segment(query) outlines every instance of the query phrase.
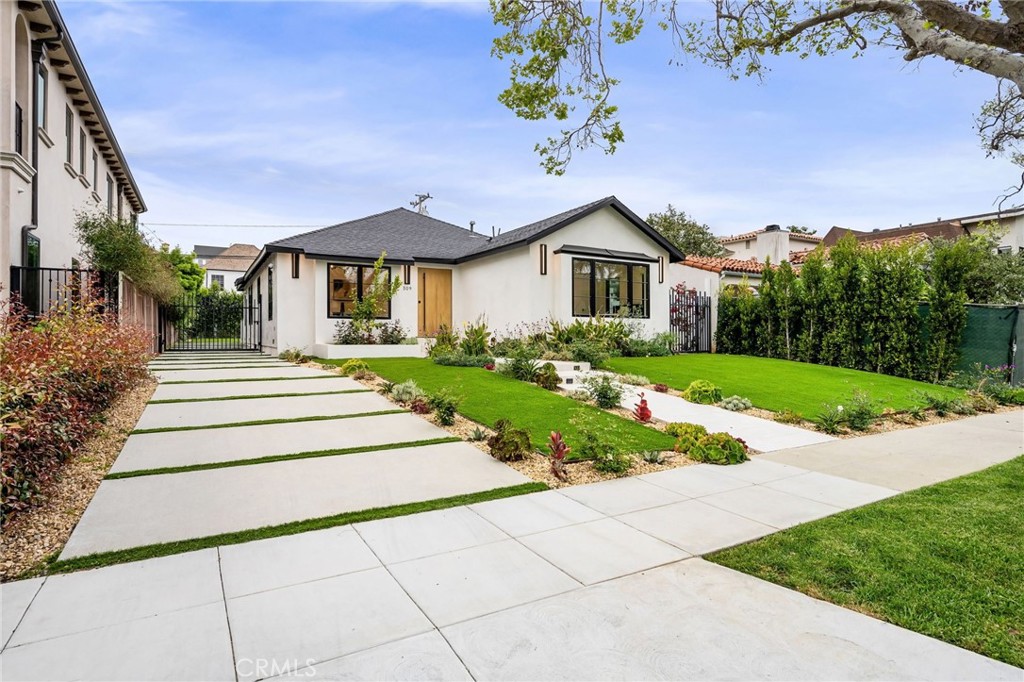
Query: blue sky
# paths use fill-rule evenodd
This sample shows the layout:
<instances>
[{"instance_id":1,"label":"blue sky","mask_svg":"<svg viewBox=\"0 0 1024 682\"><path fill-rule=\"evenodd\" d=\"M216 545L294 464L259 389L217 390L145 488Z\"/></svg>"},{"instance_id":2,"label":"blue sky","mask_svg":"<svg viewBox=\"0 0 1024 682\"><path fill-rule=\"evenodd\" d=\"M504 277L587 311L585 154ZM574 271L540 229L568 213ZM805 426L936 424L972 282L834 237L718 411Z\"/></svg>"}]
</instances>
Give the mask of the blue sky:
<instances>
[{"instance_id":1,"label":"blue sky","mask_svg":"<svg viewBox=\"0 0 1024 682\"><path fill-rule=\"evenodd\" d=\"M496 33L484 2L230 2L61 2L61 9L148 205L143 221L160 239L185 246L243 241L259 244L304 230L297 228L164 227L157 223L324 225L406 205L417 192L431 192L430 214L457 224L508 229L613 193L642 216L673 203L722 234L753 230L770 223L809 225L822 233L834 224L866 229L988 211L1016 174L1010 163L985 158L972 128L974 114L995 86L991 79L934 61L908 66L894 53L877 50L860 59L777 60L767 81L731 81L724 73L694 62L670 66L674 52L667 35L651 26L638 42L611 51L608 69L623 82L616 94L627 139L614 157L595 149L577 155L564 177L547 176L532 146L559 128L552 122L522 122L496 101L508 78L506 65L488 55Z\"/></svg>"}]
</instances>

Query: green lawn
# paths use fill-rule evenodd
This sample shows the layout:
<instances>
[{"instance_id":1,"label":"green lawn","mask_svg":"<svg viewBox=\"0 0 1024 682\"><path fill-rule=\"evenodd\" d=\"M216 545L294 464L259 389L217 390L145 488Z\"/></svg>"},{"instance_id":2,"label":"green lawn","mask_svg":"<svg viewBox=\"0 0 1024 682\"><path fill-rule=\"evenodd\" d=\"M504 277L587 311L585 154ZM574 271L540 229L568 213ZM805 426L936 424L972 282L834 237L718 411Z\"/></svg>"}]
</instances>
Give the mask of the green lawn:
<instances>
[{"instance_id":1,"label":"green lawn","mask_svg":"<svg viewBox=\"0 0 1024 682\"><path fill-rule=\"evenodd\" d=\"M905 494L766 537L761 540L708 556L709 560L891 622L1016 666L1024 666L1024 564L1021 547L1024 536L1024 456L989 469Z\"/></svg>"},{"instance_id":2,"label":"green lawn","mask_svg":"<svg viewBox=\"0 0 1024 682\"><path fill-rule=\"evenodd\" d=\"M517 426L527 429L535 446L545 453L550 431L560 430L571 448L577 440L578 430L570 421L578 415L583 415L588 422L606 430L609 439L618 450L629 452L672 449L675 439L653 429L608 413L593 406L577 402L565 396L479 368L440 366L428 359L410 358L366 359L370 368L383 378L397 383L411 378L428 393L447 387L463 398L458 411L469 419L490 426L502 418L508 418ZM346 360L318 360L326 364L342 365Z\"/></svg>"},{"instance_id":3,"label":"green lawn","mask_svg":"<svg viewBox=\"0 0 1024 682\"><path fill-rule=\"evenodd\" d=\"M665 384L676 389L685 389L695 378L708 380L721 387L724 397L739 395L752 401L755 407L775 411L789 409L811 419L820 412L824 403L842 404L848 401L854 389L864 390L873 398L898 411L907 409L919 404L913 393L918 390L947 395L962 395L961 390L874 373L784 360L736 355L706 354L684 354L665 357L635 358L614 358L607 363L608 368L621 373L634 373L647 376L652 382Z\"/></svg>"}]
</instances>

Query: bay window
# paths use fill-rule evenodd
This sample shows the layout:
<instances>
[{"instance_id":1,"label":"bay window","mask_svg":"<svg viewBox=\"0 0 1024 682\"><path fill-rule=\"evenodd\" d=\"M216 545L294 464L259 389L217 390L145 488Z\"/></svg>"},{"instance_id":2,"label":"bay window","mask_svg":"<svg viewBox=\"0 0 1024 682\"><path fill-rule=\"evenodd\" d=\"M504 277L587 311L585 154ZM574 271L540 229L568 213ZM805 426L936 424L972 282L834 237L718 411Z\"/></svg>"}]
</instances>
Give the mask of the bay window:
<instances>
[{"instance_id":1,"label":"bay window","mask_svg":"<svg viewBox=\"0 0 1024 682\"><path fill-rule=\"evenodd\" d=\"M592 317L624 314L634 317L648 318L650 314L649 298L650 294L649 266L637 264L573 258L572 304L574 317Z\"/></svg>"}]
</instances>

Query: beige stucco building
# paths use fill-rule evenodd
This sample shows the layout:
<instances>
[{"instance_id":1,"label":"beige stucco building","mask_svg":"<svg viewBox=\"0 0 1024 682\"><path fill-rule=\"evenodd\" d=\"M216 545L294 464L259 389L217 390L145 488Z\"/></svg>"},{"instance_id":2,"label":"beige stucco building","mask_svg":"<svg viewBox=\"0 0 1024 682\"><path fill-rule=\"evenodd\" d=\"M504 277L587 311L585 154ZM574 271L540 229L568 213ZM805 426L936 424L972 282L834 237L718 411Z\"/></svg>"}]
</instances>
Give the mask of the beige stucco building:
<instances>
[{"instance_id":1,"label":"beige stucco building","mask_svg":"<svg viewBox=\"0 0 1024 682\"><path fill-rule=\"evenodd\" d=\"M129 220L147 209L98 97L55 3L49 0L0 1L0 283L5 297L11 289L12 266L38 266L46 268L70 268L78 264L80 248L73 231L76 212L98 210Z\"/></svg>"}]
</instances>

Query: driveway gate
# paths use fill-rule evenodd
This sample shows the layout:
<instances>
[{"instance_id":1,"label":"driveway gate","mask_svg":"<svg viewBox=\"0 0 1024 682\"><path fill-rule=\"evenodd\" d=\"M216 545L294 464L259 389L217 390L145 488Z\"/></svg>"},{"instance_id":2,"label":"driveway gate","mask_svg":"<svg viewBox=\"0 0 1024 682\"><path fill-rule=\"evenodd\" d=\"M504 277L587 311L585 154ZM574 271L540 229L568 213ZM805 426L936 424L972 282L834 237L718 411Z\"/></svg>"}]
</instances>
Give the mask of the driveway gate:
<instances>
[{"instance_id":1,"label":"driveway gate","mask_svg":"<svg viewBox=\"0 0 1024 682\"><path fill-rule=\"evenodd\" d=\"M670 329L673 337L672 352L677 353L702 352L711 352L712 344L711 311L712 301L710 295L692 290L673 288L670 292Z\"/></svg>"},{"instance_id":2,"label":"driveway gate","mask_svg":"<svg viewBox=\"0 0 1024 682\"><path fill-rule=\"evenodd\" d=\"M169 304L162 305L160 309L160 350L220 351L261 350L261 316L258 304L249 304L242 295L233 292L213 291L211 292L187 293Z\"/></svg>"}]
</instances>

